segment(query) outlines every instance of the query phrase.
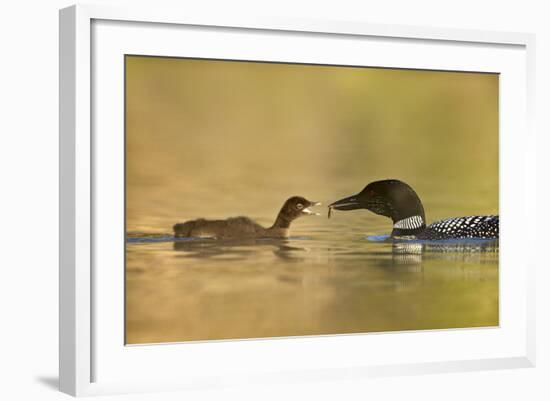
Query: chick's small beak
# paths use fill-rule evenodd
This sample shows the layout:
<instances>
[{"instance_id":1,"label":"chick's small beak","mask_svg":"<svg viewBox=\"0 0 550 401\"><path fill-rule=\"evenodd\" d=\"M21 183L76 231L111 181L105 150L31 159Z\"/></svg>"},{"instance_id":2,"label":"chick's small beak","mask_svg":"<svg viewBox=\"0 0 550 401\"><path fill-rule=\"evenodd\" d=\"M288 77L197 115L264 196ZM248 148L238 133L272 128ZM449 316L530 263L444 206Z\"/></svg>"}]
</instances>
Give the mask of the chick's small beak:
<instances>
[{"instance_id":1,"label":"chick's small beak","mask_svg":"<svg viewBox=\"0 0 550 401\"><path fill-rule=\"evenodd\" d=\"M321 203L319 202L310 202L310 205L306 208L303 209L302 212L308 215L314 215L319 216L320 214L321 213L314 212L309 209L309 207L312 207L321 205Z\"/></svg>"}]
</instances>

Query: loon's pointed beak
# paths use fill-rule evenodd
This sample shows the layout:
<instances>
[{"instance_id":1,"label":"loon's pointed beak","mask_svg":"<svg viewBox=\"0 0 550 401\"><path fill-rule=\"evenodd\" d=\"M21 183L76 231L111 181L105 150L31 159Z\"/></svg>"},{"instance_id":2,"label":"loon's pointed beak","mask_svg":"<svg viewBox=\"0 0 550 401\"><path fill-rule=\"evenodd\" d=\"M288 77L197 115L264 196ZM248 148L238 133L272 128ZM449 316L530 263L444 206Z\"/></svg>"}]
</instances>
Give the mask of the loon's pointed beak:
<instances>
[{"instance_id":1,"label":"loon's pointed beak","mask_svg":"<svg viewBox=\"0 0 550 401\"><path fill-rule=\"evenodd\" d=\"M309 207L312 207L321 205L321 203L319 202L309 202L312 204L306 208L302 210L302 213L304 213L308 215L314 215L319 216L320 214L321 213L314 212L309 209Z\"/></svg>"},{"instance_id":2,"label":"loon's pointed beak","mask_svg":"<svg viewBox=\"0 0 550 401\"><path fill-rule=\"evenodd\" d=\"M328 206L329 210L332 209L344 211L351 210L359 209L362 208L361 202L358 199L358 195L353 195L348 197L347 197L334 202Z\"/></svg>"}]
</instances>

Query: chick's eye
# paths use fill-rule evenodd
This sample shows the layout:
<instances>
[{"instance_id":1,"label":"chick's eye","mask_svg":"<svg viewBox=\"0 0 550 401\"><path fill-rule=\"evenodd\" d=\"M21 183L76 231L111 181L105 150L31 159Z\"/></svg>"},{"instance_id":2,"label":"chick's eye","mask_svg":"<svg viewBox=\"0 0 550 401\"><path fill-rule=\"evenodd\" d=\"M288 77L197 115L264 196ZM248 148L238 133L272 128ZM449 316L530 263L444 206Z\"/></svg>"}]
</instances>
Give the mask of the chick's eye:
<instances>
[{"instance_id":1,"label":"chick's eye","mask_svg":"<svg viewBox=\"0 0 550 401\"><path fill-rule=\"evenodd\" d=\"M297 209L302 209L303 207L304 206L300 203L299 203L296 205Z\"/></svg>"}]
</instances>

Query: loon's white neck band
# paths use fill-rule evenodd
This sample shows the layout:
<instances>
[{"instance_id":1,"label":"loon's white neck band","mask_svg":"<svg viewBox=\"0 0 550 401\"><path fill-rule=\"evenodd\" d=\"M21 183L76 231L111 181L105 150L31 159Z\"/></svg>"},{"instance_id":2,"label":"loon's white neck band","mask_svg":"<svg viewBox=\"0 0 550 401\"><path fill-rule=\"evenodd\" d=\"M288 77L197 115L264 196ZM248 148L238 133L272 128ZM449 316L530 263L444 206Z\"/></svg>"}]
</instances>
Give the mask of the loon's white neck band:
<instances>
[{"instance_id":1,"label":"loon's white neck band","mask_svg":"<svg viewBox=\"0 0 550 401\"><path fill-rule=\"evenodd\" d=\"M395 223L393 227L399 229L416 229L420 227L424 224L424 222L421 216L415 215L417 216L412 216L398 221L396 222Z\"/></svg>"}]
</instances>

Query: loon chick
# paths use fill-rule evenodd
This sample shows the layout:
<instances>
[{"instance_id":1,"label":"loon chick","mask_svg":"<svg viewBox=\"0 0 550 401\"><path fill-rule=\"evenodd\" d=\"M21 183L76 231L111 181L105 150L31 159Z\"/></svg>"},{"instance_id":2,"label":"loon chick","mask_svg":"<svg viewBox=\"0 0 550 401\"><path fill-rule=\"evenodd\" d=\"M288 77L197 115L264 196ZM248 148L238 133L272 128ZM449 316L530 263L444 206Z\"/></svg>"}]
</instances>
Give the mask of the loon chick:
<instances>
[{"instance_id":1,"label":"loon chick","mask_svg":"<svg viewBox=\"0 0 550 401\"><path fill-rule=\"evenodd\" d=\"M329 205L329 217L331 209L346 211L358 209L367 209L377 214L392 218L393 224L392 237L405 237L413 239L442 240L447 239L468 239L472 238L485 239L498 239L499 233L499 215L456 217L438 221L427 226L423 206L417 194L407 183L394 179L371 182L359 193L339 200Z\"/></svg>"},{"instance_id":2,"label":"loon chick","mask_svg":"<svg viewBox=\"0 0 550 401\"><path fill-rule=\"evenodd\" d=\"M295 196L288 199L282 207L273 225L267 229L263 227L247 217L235 217L222 220L215 220L197 219L175 224L173 227L175 237L196 237L222 239L239 239L262 238L284 238L288 237L290 225L292 221L302 216L311 215L318 215L318 213L312 212L309 207L320 205L320 202L312 202L302 197Z\"/></svg>"}]
</instances>

